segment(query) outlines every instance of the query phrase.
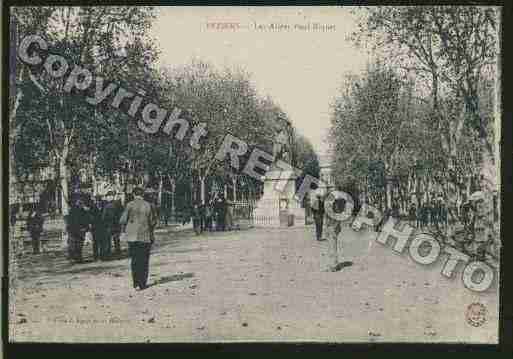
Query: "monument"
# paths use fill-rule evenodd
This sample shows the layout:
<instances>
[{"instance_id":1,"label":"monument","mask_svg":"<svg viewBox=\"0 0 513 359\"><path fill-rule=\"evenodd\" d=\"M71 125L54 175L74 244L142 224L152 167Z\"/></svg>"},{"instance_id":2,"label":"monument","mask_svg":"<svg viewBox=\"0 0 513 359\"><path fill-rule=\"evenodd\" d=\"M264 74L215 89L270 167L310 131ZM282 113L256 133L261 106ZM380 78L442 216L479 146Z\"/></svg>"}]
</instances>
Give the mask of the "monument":
<instances>
[{"instance_id":1,"label":"monument","mask_svg":"<svg viewBox=\"0 0 513 359\"><path fill-rule=\"evenodd\" d=\"M290 171L285 171L276 165L277 161L281 160L288 164L292 165L291 126L285 119L286 126L278 128L277 133L273 142L273 162L265 176L263 194L257 203L254 213L254 221L255 225L276 227L281 226L286 227L296 225L300 225L305 223L305 210L295 198L297 174Z\"/></svg>"}]
</instances>

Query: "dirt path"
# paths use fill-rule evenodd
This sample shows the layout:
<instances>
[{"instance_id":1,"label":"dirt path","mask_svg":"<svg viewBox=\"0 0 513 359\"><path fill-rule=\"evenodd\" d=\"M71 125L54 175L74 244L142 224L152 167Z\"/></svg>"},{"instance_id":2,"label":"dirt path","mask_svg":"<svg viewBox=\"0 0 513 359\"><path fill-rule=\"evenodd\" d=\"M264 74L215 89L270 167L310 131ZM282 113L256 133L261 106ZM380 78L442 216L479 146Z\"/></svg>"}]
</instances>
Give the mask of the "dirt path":
<instances>
[{"instance_id":1,"label":"dirt path","mask_svg":"<svg viewBox=\"0 0 513 359\"><path fill-rule=\"evenodd\" d=\"M196 238L190 231L160 233L150 261L150 288L140 292L131 289L127 258L104 262L94 262L71 266L61 255L44 254L37 258L29 257L21 260L20 286L16 294L16 311L11 314L11 340L21 341L72 342L149 342L234 341L265 341L400 342L497 342L497 285L485 293L474 293L463 287L460 267L452 280L440 276L441 262L429 268L422 267L407 257L394 254L391 249L372 241L367 251L352 255L352 245L346 246L344 259L350 258L354 264L334 273L320 272L327 244L313 240L313 227L289 229L255 229L237 232L216 233ZM474 302L483 303L487 310L485 323L478 327L470 326L465 319L466 306Z\"/></svg>"}]
</instances>

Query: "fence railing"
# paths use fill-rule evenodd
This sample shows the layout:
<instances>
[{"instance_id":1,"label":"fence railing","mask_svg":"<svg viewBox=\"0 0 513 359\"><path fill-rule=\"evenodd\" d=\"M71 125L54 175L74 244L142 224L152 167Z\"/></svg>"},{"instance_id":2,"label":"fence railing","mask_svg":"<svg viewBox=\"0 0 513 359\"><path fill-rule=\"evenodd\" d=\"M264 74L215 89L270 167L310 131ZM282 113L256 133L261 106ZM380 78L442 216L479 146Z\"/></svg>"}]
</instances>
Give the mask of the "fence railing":
<instances>
[{"instance_id":1,"label":"fence railing","mask_svg":"<svg viewBox=\"0 0 513 359\"><path fill-rule=\"evenodd\" d=\"M250 227L254 225L254 207L255 207L254 203L245 201L236 201L231 204L233 213L233 219L234 225L245 226Z\"/></svg>"}]
</instances>

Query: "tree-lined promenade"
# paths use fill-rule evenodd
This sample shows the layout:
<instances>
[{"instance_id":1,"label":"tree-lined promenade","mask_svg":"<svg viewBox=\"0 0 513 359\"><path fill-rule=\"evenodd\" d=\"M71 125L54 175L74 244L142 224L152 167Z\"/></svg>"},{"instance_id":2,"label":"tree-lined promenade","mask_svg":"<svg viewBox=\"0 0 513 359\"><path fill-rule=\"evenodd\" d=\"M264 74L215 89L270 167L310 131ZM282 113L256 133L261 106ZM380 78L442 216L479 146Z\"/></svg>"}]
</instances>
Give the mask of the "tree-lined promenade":
<instances>
[{"instance_id":1,"label":"tree-lined promenade","mask_svg":"<svg viewBox=\"0 0 513 359\"><path fill-rule=\"evenodd\" d=\"M32 207L66 217L73 193L86 189L94 198L106 195L97 184L108 184L126 203L134 186L140 186L154 193L154 200L166 221L180 212L184 221L195 202L205 206L221 193L232 201L246 201L251 209L263 190L260 181L233 169L228 158L220 161L213 160L227 134L233 134L249 146L273 153L273 139L283 134L292 145L289 154L290 165L301 169L298 186L306 174L317 177L319 169L317 157L308 141L294 130L290 119L272 99L258 95L249 75L242 69L218 69L200 61L170 68L157 66L158 48L148 34L156 13L152 8L39 7L14 9L11 24L14 56L25 35L34 34L45 39L45 48L51 48L51 54L27 66L29 47L22 47L22 55L11 57L10 155L11 213L26 209L27 195L34 197ZM358 10L360 29L353 35L356 43L371 46L375 59L363 73L347 76L333 102L331 136L334 152L334 179L360 203L366 201L388 215L407 217L421 228L431 224L450 238L458 230L458 222L474 233L474 227L486 228L485 243L493 237L495 255L498 241L497 152L495 126L499 106L497 68L499 18L495 9L475 7L372 7ZM80 91L92 71L95 77L92 96L85 101ZM477 218L471 195L478 192L486 215ZM68 59L67 76L61 76L62 64L58 57ZM164 107L169 118L167 122L160 119ZM31 45L31 57L42 48ZM152 131L142 131L141 127L152 125ZM160 108L148 106L149 102L159 104ZM249 151L241 159L248 161Z\"/></svg>"}]
</instances>

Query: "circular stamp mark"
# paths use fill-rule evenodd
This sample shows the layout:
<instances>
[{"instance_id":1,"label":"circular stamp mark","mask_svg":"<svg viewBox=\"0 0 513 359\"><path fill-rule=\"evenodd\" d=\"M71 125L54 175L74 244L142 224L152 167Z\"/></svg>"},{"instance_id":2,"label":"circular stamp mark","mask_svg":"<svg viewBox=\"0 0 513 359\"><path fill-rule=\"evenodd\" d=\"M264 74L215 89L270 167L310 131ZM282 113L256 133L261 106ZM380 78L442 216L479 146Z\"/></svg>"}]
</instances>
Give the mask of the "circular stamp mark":
<instances>
[{"instance_id":1,"label":"circular stamp mark","mask_svg":"<svg viewBox=\"0 0 513 359\"><path fill-rule=\"evenodd\" d=\"M487 315L486 307L481 303L471 303L467 308L466 315L466 319L467 323L475 327L479 327L483 325L486 321L486 313Z\"/></svg>"}]
</instances>

